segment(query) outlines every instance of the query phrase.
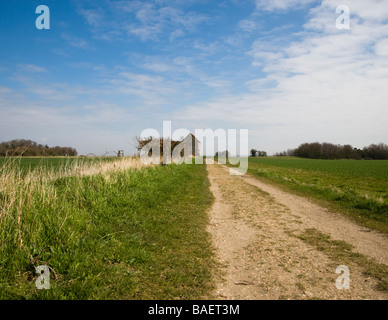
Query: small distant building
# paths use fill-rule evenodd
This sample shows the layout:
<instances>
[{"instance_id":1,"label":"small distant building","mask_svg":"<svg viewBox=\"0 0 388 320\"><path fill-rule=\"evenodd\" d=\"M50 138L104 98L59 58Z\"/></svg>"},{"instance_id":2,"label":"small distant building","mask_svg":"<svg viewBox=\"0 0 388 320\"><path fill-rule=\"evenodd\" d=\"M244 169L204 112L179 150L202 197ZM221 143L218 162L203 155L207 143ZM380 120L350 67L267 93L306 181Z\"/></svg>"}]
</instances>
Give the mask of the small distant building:
<instances>
[{"instance_id":1,"label":"small distant building","mask_svg":"<svg viewBox=\"0 0 388 320\"><path fill-rule=\"evenodd\" d=\"M124 157L124 150L118 150L117 156L120 157Z\"/></svg>"},{"instance_id":2,"label":"small distant building","mask_svg":"<svg viewBox=\"0 0 388 320\"><path fill-rule=\"evenodd\" d=\"M184 146L184 149L190 150L191 156L194 157L199 157L201 148L200 141L191 133L190 133L182 140L181 144L185 145Z\"/></svg>"},{"instance_id":3,"label":"small distant building","mask_svg":"<svg viewBox=\"0 0 388 320\"><path fill-rule=\"evenodd\" d=\"M137 148L140 154L151 156L152 155L152 151L159 147L160 156L164 156L164 152L170 153L172 156L175 151L175 154L179 154L183 157L199 157L201 154L201 143L194 135L190 133L185 138L180 141L175 140L171 140L169 137L165 139L161 138L156 139L151 137L143 139L137 138L138 144ZM168 148L167 151L163 149Z\"/></svg>"}]
</instances>

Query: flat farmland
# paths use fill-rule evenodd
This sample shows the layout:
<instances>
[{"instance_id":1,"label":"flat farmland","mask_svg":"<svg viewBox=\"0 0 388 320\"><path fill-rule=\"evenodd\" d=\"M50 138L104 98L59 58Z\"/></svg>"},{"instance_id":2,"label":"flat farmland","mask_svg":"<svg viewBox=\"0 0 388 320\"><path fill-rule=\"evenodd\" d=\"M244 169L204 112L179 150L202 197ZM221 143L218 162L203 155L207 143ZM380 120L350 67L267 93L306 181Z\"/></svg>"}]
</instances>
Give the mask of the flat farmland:
<instances>
[{"instance_id":1,"label":"flat farmland","mask_svg":"<svg viewBox=\"0 0 388 320\"><path fill-rule=\"evenodd\" d=\"M253 175L282 187L289 191L297 193L319 202L332 209L344 213L361 224L388 234L388 161L382 160L370 160L366 161L350 160L317 160L288 157L269 157L267 158L250 158L248 172Z\"/></svg>"},{"instance_id":2,"label":"flat farmland","mask_svg":"<svg viewBox=\"0 0 388 320\"><path fill-rule=\"evenodd\" d=\"M12 157L8 158L0 158L0 167L16 168L24 173L36 169L45 169L43 170L51 169L58 170L62 168L77 165L91 164L95 164L101 162L105 162L117 160L117 157Z\"/></svg>"}]
</instances>

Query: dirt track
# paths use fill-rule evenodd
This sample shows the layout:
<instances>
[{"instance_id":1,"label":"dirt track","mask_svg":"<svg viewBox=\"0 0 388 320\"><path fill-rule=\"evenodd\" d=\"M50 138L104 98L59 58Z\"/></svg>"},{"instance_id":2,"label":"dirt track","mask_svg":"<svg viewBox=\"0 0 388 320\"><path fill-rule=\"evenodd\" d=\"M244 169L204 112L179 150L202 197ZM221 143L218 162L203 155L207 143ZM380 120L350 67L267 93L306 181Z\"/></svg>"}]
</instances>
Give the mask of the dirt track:
<instances>
[{"instance_id":1,"label":"dirt track","mask_svg":"<svg viewBox=\"0 0 388 320\"><path fill-rule=\"evenodd\" d=\"M218 284L211 299L255 299L259 300L274 299L388 299L388 293L376 290L377 280L364 275L362 268L350 261L343 263L331 260L328 256L295 236L302 233L307 229L314 228L330 236L336 240L343 240L355 247L354 251L364 254L380 263L388 264L388 241L387 237L361 227L343 217L316 205L303 198L292 195L265 184L250 176L230 176L227 168L217 165L207 165L212 191L216 199L210 214L211 221L209 228L222 268L223 276L217 274ZM336 280L339 275L334 272L339 264L348 266L350 270L350 290L340 290L336 288Z\"/></svg>"}]
</instances>

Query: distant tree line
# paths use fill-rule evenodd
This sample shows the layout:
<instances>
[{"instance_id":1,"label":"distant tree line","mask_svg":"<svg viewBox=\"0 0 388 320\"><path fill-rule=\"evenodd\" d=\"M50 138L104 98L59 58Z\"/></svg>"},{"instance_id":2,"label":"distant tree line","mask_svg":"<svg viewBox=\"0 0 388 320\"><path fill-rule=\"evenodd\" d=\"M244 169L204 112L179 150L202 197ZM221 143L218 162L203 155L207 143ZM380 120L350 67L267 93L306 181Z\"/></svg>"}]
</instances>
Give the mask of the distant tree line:
<instances>
[{"instance_id":1,"label":"distant tree line","mask_svg":"<svg viewBox=\"0 0 388 320\"><path fill-rule=\"evenodd\" d=\"M313 143L305 143L301 144L298 148L294 149L290 149L286 151L275 154L275 156L293 156L305 158L316 159L354 159L359 160L363 159L368 160L388 160L388 145L383 143L377 144L372 144L362 149L354 148L350 145L337 145L330 143L323 143L315 142Z\"/></svg>"},{"instance_id":2,"label":"distant tree line","mask_svg":"<svg viewBox=\"0 0 388 320\"><path fill-rule=\"evenodd\" d=\"M267 152L265 151L260 151L256 149L251 149L250 154L251 152L251 157L267 157Z\"/></svg>"},{"instance_id":3,"label":"distant tree line","mask_svg":"<svg viewBox=\"0 0 388 320\"><path fill-rule=\"evenodd\" d=\"M76 149L69 147L58 147L60 146L50 147L47 145L38 144L37 142L29 140L21 139L17 139L19 140L14 140L0 143L0 157L11 156L77 156L78 154Z\"/></svg>"}]
</instances>

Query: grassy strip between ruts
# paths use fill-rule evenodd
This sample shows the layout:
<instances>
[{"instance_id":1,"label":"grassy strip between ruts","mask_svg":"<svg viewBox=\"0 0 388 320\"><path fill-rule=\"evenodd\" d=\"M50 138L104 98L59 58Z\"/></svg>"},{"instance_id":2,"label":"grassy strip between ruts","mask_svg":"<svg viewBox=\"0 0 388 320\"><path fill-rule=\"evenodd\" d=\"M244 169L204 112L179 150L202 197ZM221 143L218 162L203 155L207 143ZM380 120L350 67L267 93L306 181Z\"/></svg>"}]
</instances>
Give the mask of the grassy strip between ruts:
<instances>
[{"instance_id":1,"label":"grassy strip between ruts","mask_svg":"<svg viewBox=\"0 0 388 320\"><path fill-rule=\"evenodd\" d=\"M106 175L76 176L60 178L53 181L44 182L47 193L42 192L42 187L35 191L33 186L23 192L29 192L28 201L22 198L23 190L18 199L21 209L2 215L0 222L0 299L197 299L207 294L212 288L212 277L211 270L214 263L210 239L205 227L208 221L207 210L213 202L204 165L173 165L110 173ZM37 290L35 282L36 278L35 269L38 265L47 265L50 269L50 290ZM0 205L4 208L8 196L4 194L0 198Z\"/></svg>"},{"instance_id":2,"label":"grassy strip between ruts","mask_svg":"<svg viewBox=\"0 0 388 320\"><path fill-rule=\"evenodd\" d=\"M296 237L315 247L326 254L338 264L347 265L355 265L361 267L364 271L365 275L372 277L378 280L377 288L382 291L388 291L388 266L374 262L374 261L361 254L353 252L353 246L343 241L332 240L328 235L322 233L315 229L308 229L299 235L291 234L291 235Z\"/></svg>"}]
</instances>

